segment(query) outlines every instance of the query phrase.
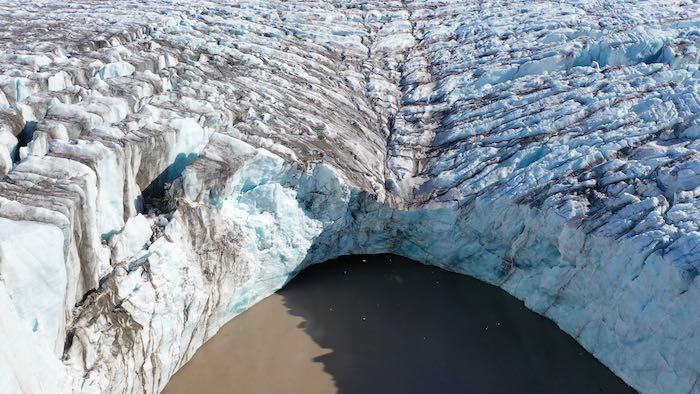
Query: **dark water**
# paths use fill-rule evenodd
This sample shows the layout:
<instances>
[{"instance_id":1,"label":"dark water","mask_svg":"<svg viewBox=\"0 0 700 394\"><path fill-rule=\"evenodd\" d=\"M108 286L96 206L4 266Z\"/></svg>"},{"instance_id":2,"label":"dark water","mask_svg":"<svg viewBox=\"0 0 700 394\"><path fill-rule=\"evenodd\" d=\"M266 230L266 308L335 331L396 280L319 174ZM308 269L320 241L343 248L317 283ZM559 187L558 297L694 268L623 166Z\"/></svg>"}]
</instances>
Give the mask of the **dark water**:
<instances>
[{"instance_id":1,"label":"dark water","mask_svg":"<svg viewBox=\"0 0 700 394\"><path fill-rule=\"evenodd\" d=\"M262 302L261 312L256 312L257 305L222 329L169 384L166 393L190 392L194 389L202 393L226 392L257 393L509 393L624 393L633 391L552 322L526 309L522 303L499 289L467 277L420 264L395 256L377 255L345 257L306 269L276 295ZM230 358L237 360L225 370L210 378L207 374ZM273 306L281 300L286 309Z\"/></svg>"}]
</instances>

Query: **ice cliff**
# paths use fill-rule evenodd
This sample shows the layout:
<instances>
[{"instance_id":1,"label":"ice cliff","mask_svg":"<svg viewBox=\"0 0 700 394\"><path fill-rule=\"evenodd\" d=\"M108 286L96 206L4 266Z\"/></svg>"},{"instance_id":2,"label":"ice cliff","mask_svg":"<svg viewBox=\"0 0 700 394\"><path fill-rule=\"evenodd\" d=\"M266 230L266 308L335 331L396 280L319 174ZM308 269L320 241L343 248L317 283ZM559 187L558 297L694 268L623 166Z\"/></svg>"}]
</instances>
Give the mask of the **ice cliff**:
<instances>
[{"instance_id":1,"label":"ice cliff","mask_svg":"<svg viewBox=\"0 0 700 394\"><path fill-rule=\"evenodd\" d=\"M155 393L222 324L283 285L304 267L342 254L391 252L466 274L500 286L558 324L634 388L647 393L700 392L700 306L700 163L700 5L693 1L408 1L262 2L164 1L160 2L8 1L0 4L0 188L0 387L4 393L108 392Z\"/></svg>"}]
</instances>

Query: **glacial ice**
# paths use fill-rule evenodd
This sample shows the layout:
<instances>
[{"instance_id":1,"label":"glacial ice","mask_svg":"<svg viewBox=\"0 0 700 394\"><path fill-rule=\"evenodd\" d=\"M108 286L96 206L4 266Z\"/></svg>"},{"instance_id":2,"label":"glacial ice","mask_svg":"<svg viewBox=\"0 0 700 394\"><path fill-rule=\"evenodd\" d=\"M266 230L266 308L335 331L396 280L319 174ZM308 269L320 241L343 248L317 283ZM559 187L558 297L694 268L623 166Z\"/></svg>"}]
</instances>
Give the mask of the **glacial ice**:
<instances>
[{"instance_id":1,"label":"glacial ice","mask_svg":"<svg viewBox=\"0 0 700 394\"><path fill-rule=\"evenodd\" d=\"M159 392L168 380L221 325L276 290L306 266L348 253L393 253L469 275L500 286L558 324L630 385L645 393L700 392L700 339L696 338L700 234L700 5L686 0L653 1L475 2L451 1L262 3L205 1L100 3L9 0L0 5L0 170L0 294L0 386L3 392Z\"/></svg>"}]
</instances>

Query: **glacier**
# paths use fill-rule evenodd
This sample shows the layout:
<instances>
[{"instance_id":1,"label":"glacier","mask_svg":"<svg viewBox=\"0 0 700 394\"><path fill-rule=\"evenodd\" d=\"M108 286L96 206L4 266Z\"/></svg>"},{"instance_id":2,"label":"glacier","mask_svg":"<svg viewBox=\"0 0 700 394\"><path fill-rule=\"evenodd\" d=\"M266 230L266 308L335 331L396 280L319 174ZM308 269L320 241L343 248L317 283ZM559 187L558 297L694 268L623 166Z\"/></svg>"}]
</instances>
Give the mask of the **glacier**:
<instances>
[{"instance_id":1,"label":"glacier","mask_svg":"<svg viewBox=\"0 0 700 394\"><path fill-rule=\"evenodd\" d=\"M601 2L596 0L530 1L244 1L66 2L6 0L0 6L0 268L0 388L7 393L105 392L124 393L160 392L170 377L226 322L287 283L303 268L345 254L393 253L471 276L501 287L553 321L635 389L645 393L700 392L700 311L692 300L700 297L700 22L700 3L686 0Z\"/></svg>"}]
</instances>

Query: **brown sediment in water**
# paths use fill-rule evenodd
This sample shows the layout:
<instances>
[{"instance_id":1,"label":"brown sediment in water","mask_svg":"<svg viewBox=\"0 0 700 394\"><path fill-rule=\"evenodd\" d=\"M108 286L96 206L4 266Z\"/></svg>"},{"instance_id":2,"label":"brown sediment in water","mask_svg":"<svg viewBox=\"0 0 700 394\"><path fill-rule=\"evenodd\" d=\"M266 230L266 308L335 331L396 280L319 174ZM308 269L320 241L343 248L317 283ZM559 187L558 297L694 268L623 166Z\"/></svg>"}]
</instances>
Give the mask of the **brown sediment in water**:
<instances>
[{"instance_id":1,"label":"brown sediment in water","mask_svg":"<svg viewBox=\"0 0 700 394\"><path fill-rule=\"evenodd\" d=\"M163 392L167 394L178 394L281 393L333 393L337 391L332 376L324 372L322 364L312 360L331 351L317 345L299 326L304 319L289 313L280 294L273 294L260 302L222 327L220 331L200 348L192 359L172 378Z\"/></svg>"},{"instance_id":2,"label":"brown sediment in water","mask_svg":"<svg viewBox=\"0 0 700 394\"><path fill-rule=\"evenodd\" d=\"M165 390L165 394L194 393L309 393L553 393L634 392L551 321L526 309L521 302L499 289L468 277L413 262L396 256L377 255L373 256L349 256L306 269L286 287L225 325L172 379Z\"/></svg>"}]
</instances>

